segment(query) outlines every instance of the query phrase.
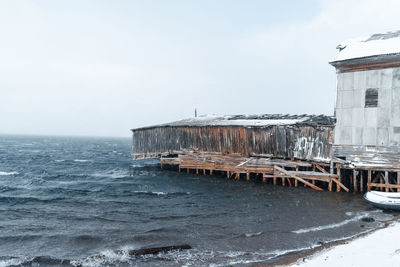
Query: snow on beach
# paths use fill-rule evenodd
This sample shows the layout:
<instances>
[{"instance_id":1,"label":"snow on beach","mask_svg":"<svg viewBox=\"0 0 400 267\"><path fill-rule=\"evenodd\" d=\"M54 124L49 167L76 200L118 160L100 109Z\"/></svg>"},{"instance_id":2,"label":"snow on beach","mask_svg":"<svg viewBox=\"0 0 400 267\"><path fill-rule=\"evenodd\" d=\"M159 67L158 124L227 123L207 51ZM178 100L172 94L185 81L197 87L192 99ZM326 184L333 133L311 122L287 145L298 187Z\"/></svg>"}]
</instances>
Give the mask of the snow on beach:
<instances>
[{"instance_id":1,"label":"snow on beach","mask_svg":"<svg viewBox=\"0 0 400 267\"><path fill-rule=\"evenodd\" d=\"M344 244L329 248L304 259L300 258L296 263L289 265L292 266L312 267L329 266L335 267L340 266L400 266L400 222L395 222L386 228L378 230L366 236L352 240Z\"/></svg>"}]
</instances>

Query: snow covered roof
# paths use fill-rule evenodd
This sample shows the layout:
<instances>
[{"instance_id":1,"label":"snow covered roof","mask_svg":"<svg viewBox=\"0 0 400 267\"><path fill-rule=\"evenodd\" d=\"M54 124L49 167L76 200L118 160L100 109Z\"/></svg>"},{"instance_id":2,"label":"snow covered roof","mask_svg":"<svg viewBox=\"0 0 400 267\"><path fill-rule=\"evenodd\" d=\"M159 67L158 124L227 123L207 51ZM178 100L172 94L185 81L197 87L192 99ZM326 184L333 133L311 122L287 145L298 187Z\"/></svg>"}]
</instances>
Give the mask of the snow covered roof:
<instances>
[{"instance_id":1,"label":"snow covered roof","mask_svg":"<svg viewBox=\"0 0 400 267\"><path fill-rule=\"evenodd\" d=\"M263 115L205 115L194 118L190 118L169 123L134 129L131 131L162 127L189 127L226 126L258 127L265 127L279 125L324 125L333 126L335 122L333 117L324 115L305 115L307 114L299 115L265 114Z\"/></svg>"},{"instance_id":2,"label":"snow covered roof","mask_svg":"<svg viewBox=\"0 0 400 267\"><path fill-rule=\"evenodd\" d=\"M376 58L377 56L381 57L400 56L400 31L395 32L391 32L376 34L366 38L360 38L347 40L338 45L339 52L333 59L330 63L333 65L337 62L359 59Z\"/></svg>"}]
</instances>

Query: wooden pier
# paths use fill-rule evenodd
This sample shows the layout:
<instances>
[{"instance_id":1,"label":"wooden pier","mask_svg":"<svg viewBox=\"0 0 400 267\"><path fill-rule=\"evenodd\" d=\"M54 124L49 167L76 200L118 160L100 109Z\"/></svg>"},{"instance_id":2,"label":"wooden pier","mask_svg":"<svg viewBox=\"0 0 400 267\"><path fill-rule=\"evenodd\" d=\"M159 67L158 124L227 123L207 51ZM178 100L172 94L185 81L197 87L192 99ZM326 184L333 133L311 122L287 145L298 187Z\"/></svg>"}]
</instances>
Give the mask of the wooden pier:
<instances>
[{"instance_id":1,"label":"wooden pier","mask_svg":"<svg viewBox=\"0 0 400 267\"><path fill-rule=\"evenodd\" d=\"M189 173L208 175L222 175L229 179L259 180L265 183L276 185L297 187L302 185L317 190L325 190L337 192L342 191L360 193L371 190L375 190L389 192L400 192L400 170L396 171L383 169L378 169L373 167L357 168L352 168L345 164L338 162L334 163L334 168L330 169L330 164L326 162L308 161L280 159L276 159L268 155L253 155L250 157L244 157L239 154L224 154L216 152L199 152L194 150L192 151L175 151L169 156L161 157L161 168L168 167L168 166L177 168L179 172L185 171Z\"/></svg>"},{"instance_id":2,"label":"wooden pier","mask_svg":"<svg viewBox=\"0 0 400 267\"><path fill-rule=\"evenodd\" d=\"M251 157L243 157L239 154L225 154L214 152L176 151L175 157L161 157L161 166L174 166L180 171L192 172L197 174L210 175L216 174L225 175L227 179L245 179L249 181L252 179L259 179L263 182L269 182L275 185L290 186L297 187L301 185L317 190L321 190L338 191L343 190L349 193L349 189L341 181L340 174L329 172L329 164L322 162L310 162L295 160L274 159L265 155L254 155Z\"/></svg>"}]
</instances>

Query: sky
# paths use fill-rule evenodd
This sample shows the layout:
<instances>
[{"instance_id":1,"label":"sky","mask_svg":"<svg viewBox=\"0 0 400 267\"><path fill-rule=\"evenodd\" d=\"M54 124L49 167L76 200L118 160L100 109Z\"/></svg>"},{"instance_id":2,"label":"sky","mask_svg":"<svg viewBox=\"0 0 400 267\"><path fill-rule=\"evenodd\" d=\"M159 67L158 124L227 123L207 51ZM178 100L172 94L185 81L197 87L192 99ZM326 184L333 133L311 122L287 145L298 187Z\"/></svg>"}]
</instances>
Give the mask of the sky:
<instances>
[{"instance_id":1,"label":"sky","mask_svg":"<svg viewBox=\"0 0 400 267\"><path fill-rule=\"evenodd\" d=\"M302 1L250 0L144 0L140 1L108 0L0 0L0 134L74 135L83 136L130 136L130 129L192 117L196 107L198 114L322 114L333 115L335 99L336 74L329 62L337 52L336 46L344 40L383 32L400 30L399 10L400 0L306 0Z\"/></svg>"}]
</instances>

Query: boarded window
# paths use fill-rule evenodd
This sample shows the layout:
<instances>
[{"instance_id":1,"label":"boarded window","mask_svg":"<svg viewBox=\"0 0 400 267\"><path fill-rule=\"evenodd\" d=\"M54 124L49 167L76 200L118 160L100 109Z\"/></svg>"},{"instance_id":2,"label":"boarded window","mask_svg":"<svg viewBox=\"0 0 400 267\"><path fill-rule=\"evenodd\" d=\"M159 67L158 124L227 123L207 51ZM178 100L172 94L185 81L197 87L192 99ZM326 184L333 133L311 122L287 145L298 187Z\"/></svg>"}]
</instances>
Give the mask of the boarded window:
<instances>
[{"instance_id":1,"label":"boarded window","mask_svg":"<svg viewBox=\"0 0 400 267\"><path fill-rule=\"evenodd\" d=\"M378 89L372 88L368 89L367 88L365 95L365 108L377 107L378 105Z\"/></svg>"}]
</instances>

